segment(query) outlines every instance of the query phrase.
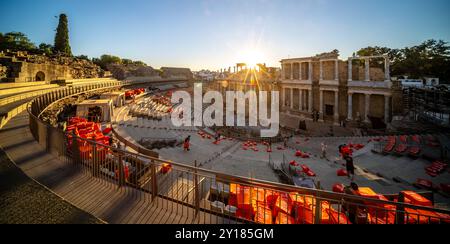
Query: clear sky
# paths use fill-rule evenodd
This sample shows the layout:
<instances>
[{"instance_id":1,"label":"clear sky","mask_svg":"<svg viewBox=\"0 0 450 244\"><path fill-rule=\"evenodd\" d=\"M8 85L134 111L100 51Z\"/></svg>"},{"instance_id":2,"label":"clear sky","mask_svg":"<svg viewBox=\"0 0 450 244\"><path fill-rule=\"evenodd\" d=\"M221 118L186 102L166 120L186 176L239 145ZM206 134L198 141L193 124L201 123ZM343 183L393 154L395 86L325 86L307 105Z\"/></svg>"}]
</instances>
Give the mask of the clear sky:
<instances>
[{"instance_id":1,"label":"clear sky","mask_svg":"<svg viewBox=\"0 0 450 244\"><path fill-rule=\"evenodd\" d=\"M235 63L245 61L249 55L272 66L279 66L279 59L290 57L308 56L335 49L341 50L341 58L345 58L360 48L370 45L377 45L398 48L410 45L414 45L431 38L450 41L450 0L444 0L192 0L165 0L161 1L143 0L22 0L18 1L0 0L0 32L19 31L26 33L36 44L43 42L52 43L58 20L54 17L63 12L68 15L71 46L75 55L85 54L92 58L106 53L143 61L156 68L163 66L189 67L194 70L205 68L214 70L231 66Z\"/></svg>"}]
</instances>

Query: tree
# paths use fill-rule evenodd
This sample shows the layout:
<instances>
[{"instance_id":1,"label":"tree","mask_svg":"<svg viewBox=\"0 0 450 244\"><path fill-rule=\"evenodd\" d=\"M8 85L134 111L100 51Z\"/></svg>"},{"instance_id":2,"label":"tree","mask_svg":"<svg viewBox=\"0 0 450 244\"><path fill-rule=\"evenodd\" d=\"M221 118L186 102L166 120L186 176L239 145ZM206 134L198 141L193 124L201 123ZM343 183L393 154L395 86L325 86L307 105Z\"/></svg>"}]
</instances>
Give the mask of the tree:
<instances>
[{"instance_id":1,"label":"tree","mask_svg":"<svg viewBox=\"0 0 450 244\"><path fill-rule=\"evenodd\" d=\"M35 44L31 42L27 36L23 33L19 32L11 32L0 35L0 50L4 50L8 49L12 51L26 51L35 52L37 48L36 48Z\"/></svg>"},{"instance_id":2,"label":"tree","mask_svg":"<svg viewBox=\"0 0 450 244\"><path fill-rule=\"evenodd\" d=\"M147 66L147 64L142 61L134 61L133 64L139 66Z\"/></svg>"},{"instance_id":3,"label":"tree","mask_svg":"<svg viewBox=\"0 0 450 244\"><path fill-rule=\"evenodd\" d=\"M75 58L85 60L90 61L89 57L86 55L78 55L80 56L76 56Z\"/></svg>"},{"instance_id":4,"label":"tree","mask_svg":"<svg viewBox=\"0 0 450 244\"><path fill-rule=\"evenodd\" d=\"M45 54L47 56L51 56L53 53L53 46L49 44L43 43L41 43L38 48L40 53L43 54Z\"/></svg>"},{"instance_id":5,"label":"tree","mask_svg":"<svg viewBox=\"0 0 450 244\"><path fill-rule=\"evenodd\" d=\"M93 60L92 61L103 69L108 71L108 67L107 66L111 64L121 64L122 62L121 58L116 56L105 54L98 58L93 58Z\"/></svg>"},{"instance_id":6,"label":"tree","mask_svg":"<svg viewBox=\"0 0 450 244\"><path fill-rule=\"evenodd\" d=\"M429 76L433 76L445 81L450 81L450 47L447 42L440 40L439 41L433 40L428 40L419 45L411 47L406 47L400 50L401 58L394 63L392 70L393 75L407 75L412 78L423 78Z\"/></svg>"},{"instance_id":7,"label":"tree","mask_svg":"<svg viewBox=\"0 0 450 244\"><path fill-rule=\"evenodd\" d=\"M55 52L68 56L72 56L71 48L69 42L69 38L68 21L67 16L64 14L60 14L59 19L59 23L56 31L55 42L54 46Z\"/></svg>"}]
</instances>

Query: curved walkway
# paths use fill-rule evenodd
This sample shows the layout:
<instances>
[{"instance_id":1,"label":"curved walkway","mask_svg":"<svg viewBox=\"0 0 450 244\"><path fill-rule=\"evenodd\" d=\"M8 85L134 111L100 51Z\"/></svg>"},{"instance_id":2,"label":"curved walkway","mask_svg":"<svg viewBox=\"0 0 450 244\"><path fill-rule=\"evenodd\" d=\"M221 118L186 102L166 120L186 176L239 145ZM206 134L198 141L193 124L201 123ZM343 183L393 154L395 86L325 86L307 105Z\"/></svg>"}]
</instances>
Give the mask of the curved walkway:
<instances>
[{"instance_id":1,"label":"curved walkway","mask_svg":"<svg viewBox=\"0 0 450 244\"><path fill-rule=\"evenodd\" d=\"M9 121L0 132L0 146L11 160L27 175L49 188L55 193L75 206L109 223L169 223L174 224L197 223L222 223L226 221L220 218L211 218L210 214L202 212L195 217L193 208L157 197L153 202L150 195L128 187L117 188L117 186L92 176L87 172L83 171L69 163L46 152L34 139L28 127L29 119L28 112L24 111ZM39 205L46 206L37 200L34 204L32 198L28 206L31 211L39 211L34 207ZM52 223L45 219L46 214L35 213L36 218L45 223ZM2 182L2 188L14 188L13 183L5 178L5 183ZM11 204L10 208L17 212L23 205L17 205ZM83 223L82 219L64 219L72 223ZM16 201L20 201L24 196L17 192L17 197ZM1 213L0 216L15 219L5 213ZM24 223L35 223L29 219L23 219ZM56 206L54 210L58 212ZM4 208L2 203L0 207Z\"/></svg>"},{"instance_id":2,"label":"curved walkway","mask_svg":"<svg viewBox=\"0 0 450 244\"><path fill-rule=\"evenodd\" d=\"M34 181L27 176L9 159L4 151L0 149L0 224L65 224L70 223L93 224L100 224L104 222L85 212L75 207L53 193L43 186Z\"/></svg>"}]
</instances>

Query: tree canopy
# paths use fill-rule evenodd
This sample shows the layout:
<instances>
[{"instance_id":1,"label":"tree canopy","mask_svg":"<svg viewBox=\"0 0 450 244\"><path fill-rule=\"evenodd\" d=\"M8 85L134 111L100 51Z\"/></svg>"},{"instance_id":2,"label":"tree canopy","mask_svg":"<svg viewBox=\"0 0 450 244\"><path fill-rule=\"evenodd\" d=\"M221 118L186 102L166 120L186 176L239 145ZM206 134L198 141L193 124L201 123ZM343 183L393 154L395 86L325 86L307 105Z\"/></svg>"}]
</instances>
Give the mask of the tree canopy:
<instances>
[{"instance_id":1,"label":"tree canopy","mask_svg":"<svg viewBox=\"0 0 450 244\"><path fill-rule=\"evenodd\" d=\"M69 38L68 21L67 16L64 14L60 14L59 19L59 23L56 31L54 47L55 52L61 54L68 56L72 56L71 48L69 42Z\"/></svg>"},{"instance_id":2,"label":"tree canopy","mask_svg":"<svg viewBox=\"0 0 450 244\"><path fill-rule=\"evenodd\" d=\"M12 51L29 51L36 50L37 48L24 33L20 32L10 32L4 34L0 33L0 50L4 50L8 49Z\"/></svg>"},{"instance_id":3,"label":"tree canopy","mask_svg":"<svg viewBox=\"0 0 450 244\"><path fill-rule=\"evenodd\" d=\"M121 59L120 57L112 55L107 54L105 54L100 57L101 58L93 58L93 62L98 65L103 69L106 70L108 70L108 65L115 64L130 65L143 66L147 66L144 62L140 61L134 61L130 59Z\"/></svg>"},{"instance_id":4,"label":"tree canopy","mask_svg":"<svg viewBox=\"0 0 450 244\"><path fill-rule=\"evenodd\" d=\"M403 49L393 49L386 47L367 47L359 50L357 54L361 56L382 55L388 55L392 63L391 68L391 75L396 76L406 75L412 78L422 78L431 76L439 78L444 81L450 82L450 47L447 42L440 40L428 40L416 46L401 48Z\"/></svg>"}]
</instances>

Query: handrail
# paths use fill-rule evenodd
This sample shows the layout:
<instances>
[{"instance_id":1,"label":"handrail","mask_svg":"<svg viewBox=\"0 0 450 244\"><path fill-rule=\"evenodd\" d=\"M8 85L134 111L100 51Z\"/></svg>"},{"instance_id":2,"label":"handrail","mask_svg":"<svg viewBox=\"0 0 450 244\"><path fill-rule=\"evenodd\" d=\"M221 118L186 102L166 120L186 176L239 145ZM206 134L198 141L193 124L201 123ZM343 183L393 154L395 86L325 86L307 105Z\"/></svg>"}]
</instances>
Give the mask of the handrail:
<instances>
[{"instance_id":1,"label":"handrail","mask_svg":"<svg viewBox=\"0 0 450 244\"><path fill-rule=\"evenodd\" d=\"M75 96L83 94L87 92L94 92L100 90L106 89L110 89L123 86L125 84L120 84L113 86L109 86L101 87L87 91L83 91L78 93L71 94L70 96ZM63 97L61 98L56 100L52 102L45 108L39 113L38 117L39 117L49 109L55 104L63 100L67 99L67 97ZM68 88L64 88L61 90L66 89Z\"/></svg>"},{"instance_id":2,"label":"handrail","mask_svg":"<svg viewBox=\"0 0 450 244\"><path fill-rule=\"evenodd\" d=\"M76 139L88 142L93 145L111 149L124 155L133 156L141 160L144 159L153 164L169 164L183 171L190 172L194 172L194 175L212 177L217 182L229 182L246 185L254 187L259 187L282 192L295 192L310 196L313 196L319 200L326 200L336 202L359 202L363 201L382 205L384 204L394 206L401 209L408 208L426 211L431 211L446 214L450 214L450 210L434 208L423 206L419 206L401 202L387 201L346 194L337 193L324 190L306 188L279 183L239 176L230 175L216 171L165 160L140 153L135 153L116 148L98 143L94 141L75 136ZM27 109L30 116L35 120L42 124L46 124L38 118L39 117L32 113L32 104L40 98L36 98L27 104ZM54 101L49 104L50 105L57 101ZM71 96L75 94L70 94Z\"/></svg>"},{"instance_id":3,"label":"handrail","mask_svg":"<svg viewBox=\"0 0 450 244\"><path fill-rule=\"evenodd\" d=\"M76 136L74 137L80 140L85 141L91 144L107 148L126 154L146 159L162 164L166 163L176 167L183 168L187 171L196 171L200 175L214 175L217 181L225 181L249 185L257 187L270 188L276 191L288 192L297 192L306 195L317 196L315 197L326 199L333 199L337 201L367 201L378 204L384 204L407 207L407 208L418 209L426 211L433 211L450 214L450 210L428 207L390 201L387 201L359 196L332 192L324 190L307 188L296 186L288 185L280 183L240 176L235 176L220 172L188 165L171 161L169 161L141 154L127 151L106 145L87 139Z\"/></svg>"}]
</instances>

